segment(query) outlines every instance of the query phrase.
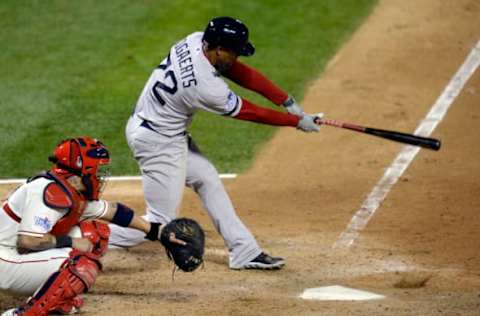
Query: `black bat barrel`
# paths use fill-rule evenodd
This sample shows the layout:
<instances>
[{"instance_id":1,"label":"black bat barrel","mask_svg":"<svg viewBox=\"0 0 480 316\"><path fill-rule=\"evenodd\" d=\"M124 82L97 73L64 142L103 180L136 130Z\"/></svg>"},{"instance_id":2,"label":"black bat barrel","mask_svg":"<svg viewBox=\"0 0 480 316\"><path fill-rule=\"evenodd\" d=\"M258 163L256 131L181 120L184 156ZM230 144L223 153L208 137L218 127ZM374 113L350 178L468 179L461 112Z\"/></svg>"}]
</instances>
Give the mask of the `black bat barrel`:
<instances>
[{"instance_id":1,"label":"black bat barrel","mask_svg":"<svg viewBox=\"0 0 480 316\"><path fill-rule=\"evenodd\" d=\"M439 150L441 146L441 141L437 139L418 136L399 132L385 130L373 128L365 127L364 131L365 133L373 135L395 141L434 150Z\"/></svg>"}]
</instances>

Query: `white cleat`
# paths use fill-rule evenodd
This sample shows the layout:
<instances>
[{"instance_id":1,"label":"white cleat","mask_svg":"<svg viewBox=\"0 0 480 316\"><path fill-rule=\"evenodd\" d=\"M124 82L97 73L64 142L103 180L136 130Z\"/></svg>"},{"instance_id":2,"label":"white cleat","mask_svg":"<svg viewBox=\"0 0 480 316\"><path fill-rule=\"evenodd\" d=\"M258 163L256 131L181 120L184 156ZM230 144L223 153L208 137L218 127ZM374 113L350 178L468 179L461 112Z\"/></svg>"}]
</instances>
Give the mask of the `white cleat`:
<instances>
[{"instance_id":1,"label":"white cleat","mask_svg":"<svg viewBox=\"0 0 480 316\"><path fill-rule=\"evenodd\" d=\"M11 308L13 309L10 309L4 312L1 316L15 316L17 315L16 310L16 308Z\"/></svg>"}]
</instances>

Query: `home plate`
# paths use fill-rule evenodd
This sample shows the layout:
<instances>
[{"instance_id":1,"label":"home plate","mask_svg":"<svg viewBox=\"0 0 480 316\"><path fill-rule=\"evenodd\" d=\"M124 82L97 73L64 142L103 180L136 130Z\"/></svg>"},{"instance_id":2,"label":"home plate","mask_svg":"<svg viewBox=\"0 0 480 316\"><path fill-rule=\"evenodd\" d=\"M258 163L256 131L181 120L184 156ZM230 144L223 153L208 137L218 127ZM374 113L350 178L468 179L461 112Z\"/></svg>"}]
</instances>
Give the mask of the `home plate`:
<instances>
[{"instance_id":1,"label":"home plate","mask_svg":"<svg viewBox=\"0 0 480 316\"><path fill-rule=\"evenodd\" d=\"M332 286L314 288L306 289L299 297L303 299L316 300L346 300L351 301L364 300L368 300L381 299L386 297L371 292L363 291L336 285Z\"/></svg>"}]
</instances>

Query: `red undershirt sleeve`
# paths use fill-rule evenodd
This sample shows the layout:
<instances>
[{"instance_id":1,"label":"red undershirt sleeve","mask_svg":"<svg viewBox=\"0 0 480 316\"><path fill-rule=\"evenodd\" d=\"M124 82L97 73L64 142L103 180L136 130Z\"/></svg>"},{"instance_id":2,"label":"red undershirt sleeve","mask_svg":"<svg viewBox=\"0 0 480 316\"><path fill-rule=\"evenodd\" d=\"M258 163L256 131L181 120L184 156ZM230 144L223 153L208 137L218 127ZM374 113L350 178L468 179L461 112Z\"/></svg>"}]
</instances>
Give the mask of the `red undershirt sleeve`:
<instances>
[{"instance_id":1,"label":"red undershirt sleeve","mask_svg":"<svg viewBox=\"0 0 480 316\"><path fill-rule=\"evenodd\" d=\"M289 126L296 127L300 119L299 117L286 113L281 112L258 106L254 104L243 98L242 99L242 105L241 109L237 115L232 117L241 120L250 121L269 125L280 126Z\"/></svg>"},{"instance_id":2,"label":"red undershirt sleeve","mask_svg":"<svg viewBox=\"0 0 480 316\"><path fill-rule=\"evenodd\" d=\"M255 69L236 60L233 64L229 71L224 74L225 76L237 84L245 88L260 94L275 104L280 105L288 99L288 94L270 80L264 75Z\"/></svg>"}]
</instances>

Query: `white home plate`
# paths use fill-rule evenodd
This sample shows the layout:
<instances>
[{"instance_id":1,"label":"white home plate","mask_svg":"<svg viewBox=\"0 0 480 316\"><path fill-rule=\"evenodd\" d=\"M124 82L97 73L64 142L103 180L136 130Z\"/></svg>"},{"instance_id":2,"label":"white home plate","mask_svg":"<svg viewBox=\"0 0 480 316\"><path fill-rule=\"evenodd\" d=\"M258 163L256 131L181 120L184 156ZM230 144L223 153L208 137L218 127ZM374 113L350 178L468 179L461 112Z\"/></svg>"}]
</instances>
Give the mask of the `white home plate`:
<instances>
[{"instance_id":1,"label":"white home plate","mask_svg":"<svg viewBox=\"0 0 480 316\"><path fill-rule=\"evenodd\" d=\"M303 299L318 300L347 300L351 301L362 300L370 300L386 298L384 296L380 295L370 292L358 290L341 286L336 285L332 286L306 289L299 297Z\"/></svg>"}]
</instances>

